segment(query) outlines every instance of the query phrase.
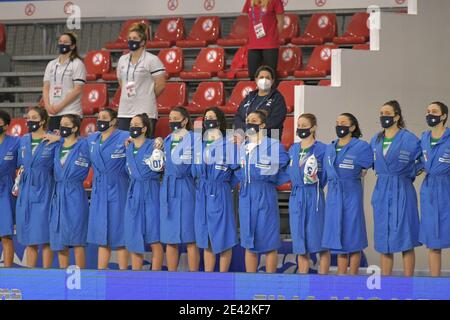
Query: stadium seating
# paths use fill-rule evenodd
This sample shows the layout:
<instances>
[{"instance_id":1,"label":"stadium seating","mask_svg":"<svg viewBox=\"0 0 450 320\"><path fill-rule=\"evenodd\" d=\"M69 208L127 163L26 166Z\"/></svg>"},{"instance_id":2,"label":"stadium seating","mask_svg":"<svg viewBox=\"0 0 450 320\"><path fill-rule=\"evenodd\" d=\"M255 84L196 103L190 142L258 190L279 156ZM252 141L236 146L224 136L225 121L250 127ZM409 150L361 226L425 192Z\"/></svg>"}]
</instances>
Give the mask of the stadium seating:
<instances>
[{"instance_id":1,"label":"stadium seating","mask_svg":"<svg viewBox=\"0 0 450 320\"><path fill-rule=\"evenodd\" d=\"M207 79L216 76L219 71L223 71L225 67L225 53L223 48L203 48L200 52L195 61L192 71L184 71L180 72L180 78L185 79Z\"/></svg>"},{"instance_id":2,"label":"stadium seating","mask_svg":"<svg viewBox=\"0 0 450 320\"><path fill-rule=\"evenodd\" d=\"M331 86L331 80L325 79L321 80L320 80L318 84L320 86Z\"/></svg>"},{"instance_id":3,"label":"stadium seating","mask_svg":"<svg viewBox=\"0 0 450 320\"><path fill-rule=\"evenodd\" d=\"M5 52L6 50L6 41L7 39L6 28L4 24L0 24L0 52Z\"/></svg>"},{"instance_id":4,"label":"stadium seating","mask_svg":"<svg viewBox=\"0 0 450 320\"><path fill-rule=\"evenodd\" d=\"M8 127L7 134L13 136L20 137L27 133L28 133L28 129L26 121L26 119L22 118L15 118L17 119L12 119L10 124Z\"/></svg>"},{"instance_id":5,"label":"stadium seating","mask_svg":"<svg viewBox=\"0 0 450 320\"><path fill-rule=\"evenodd\" d=\"M295 97L295 86L300 85L304 85L304 82L300 80L294 80L292 81L281 81L278 86L278 89L283 96L284 96L288 113L292 113L294 111Z\"/></svg>"},{"instance_id":6,"label":"stadium seating","mask_svg":"<svg viewBox=\"0 0 450 320\"><path fill-rule=\"evenodd\" d=\"M201 82L198 87L192 98L191 102L187 108L190 113L195 114L199 114L203 113L206 108L213 106L220 106L224 105L224 84L221 82Z\"/></svg>"},{"instance_id":7,"label":"stadium seating","mask_svg":"<svg viewBox=\"0 0 450 320\"><path fill-rule=\"evenodd\" d=\"M179 17L180 18L167 18L162 20L158 26L154 36L153 40L147 42L147 48L168 48L175 45L176 41L183 39L185 31L184 28L184 19Z\"/></svg>"},{"instance_id":8,"label":"stadium seating","mask_svg":"<svg viewBox=\"0 0 450 320\"><path fill-rule=\"evenodd\" d=\"M208 45L216 43L220 36L220 21L219 17L215 16L206 16L197 18L190 32L188 37L184 40L180 40L176 41L176 47L204 47Z\"/></svg>"},{"instance_id":9,"label":"stadium seating","mask_svg":"<svg viewBox=\"0 0 450 320\"><path fill-rule=\"evenodd\" d=\"M353 49L356 50L370 50L370 44L357 44L353 46Z\"/></svg>"},{"instance_id":10,"label":"stadium seating","mask_svg":"<svg viewBox=\"0 0 450 320\"><path fill-rule=\"evenodd\" d=\"M160 118L159 118L156 124L155 131L155 137L160 137L164 139L165 138L171 133L171 130L169 126L169 118L167 117L162 117Z\"/></svg>"},{"instance_id":11,"label":"stadium seating","mask_svg":"<svg viewBox=\"0 0 450 320\"><path fill-rule=\"evenodd\" d=\"M217 40L217 44L224 47L235 46L242 46L247 44L248 40L248 28L249 24L247 15L242 15L237 17L232 26L231 32L226 38L222 38Z\"/></svg>"},{"instance_id":12,"label":"stadium seating","mask_svg":"<svg viewBox=\"0 0 450 320\"><path fill-rule=\"evenodd\" d=\"M285 14L284 17L284 22L283 29L280 35L280 44L284 45L292 41L291 40L291 39L297 37L299 33L299 19L298 15L294 14Z\"/></svg>"},{"instance_id":13,"label":"stadium seating","mask_svg":"<svg viewBox=\"0 0 450 320\"><path fill-rule=\"evenodd\" d=\"M341 45L346 44L357 44L366 43L369 39L370 35L370 31L368 25L368 20L371 15L363 11L358 13L354 14L348 26L346 32L342 36L333 38L333 43Z\"/></svg>"},{"instance_id":14,"label":"stadium seating","mask_svg":"<svg viewBox=\"0 0 450 320\"><path fill-rule=\"evenodd\" d=\"M164 49L159 52L158 56L161 61L164 65L166 69L166 74L168 78L173 77L178 77L180 73L184 67L184 57L182 49L178 48L172 48L168 49Z\"/></svg>"},{"instance_id":15,"label":"stadium seating","mask_svg":"<svg viewBox=\"0 0 450 320\"><path fill-rule=\"evenodd\" d=\"M284 122L283 133L281 140L281 142L288 151L289 149L294 142L295 138L295 127L294 117L290 116L287 116Z\"/></svg>"},{"instance_id":16,"label":"stadium seating","mask_svg":"<svg viewBox=\"0 0 450 320\"><path fill-rule=\"evenodd\" d=\"M147 24L149 28L148 31L148 35L147 33L148 40L150 40L151 30L151 28L149 20L141 19L134 19L126 21L125 21L122 26L120 33L117 39L113 42L108 43L104 46L110 50L123 50L128 48L128 35L130 27L135 23L143 23Z\"/></svg>"},{"instance_id":17,"label":"stadium seating","mask_svg":"<svg viewBox=\"0 0 450 320\"><path fill-rule=\"evenodd\" d=\"M279 77L284 78L293 75L294 71L300 69L302 66L302 53L301 48L297 47L281 47L279 50L278 62L277 71Z\"/></svg>"},{"instance_id":18,"label":"stadium seating","mask_svg":"<svg viewBox=\"0 0 450 320\"><path fill-rule=\"evenodd\" d=\"M108 89L106 83L91 83L83 86L82 93L82 106L84 115L92 115L96 113L100 110L108 105Z\"/></svg>"},{"instance_id":19,"label":"stadium seating","mask_svg":"<svg viewBox=\"0 0 450 320\"><path fill-rule=\"evenodd\" d=\"M186 84L183 82L167 82L164 90L161 95L157 98L157 102L158 112L161 114L168 114L174 107L181 106L187 106L187 96L188 98Z\"/></svg>"},{"instance_id":20,"label":"stadium seating","mask_svg":"<svg viewBox=\"0 0 450 320\"><path fill-rule=\"evenodd\" d=\"M110 101L109 108L110 108L117 111L119 107L121 95L121 88L119 87L116 91L111 102Z\"/></svg>"},{"instance_id":21,"label":"stadium seating","mask_svg":"<svg viewBox=\"0 0 450 320\"><path fill-rule=\"evenodd\" d=\"M256 90L257 87L254 81L239 81L233 89L231 96L229 100L226 104L226 105L220 108L227 114L235 114L237 111L242 101L247 95L250 91Z\"/></svg>"},{"instance_id":22,"label":"stadium seating","mask_svg":"<svg viewBox=\"0 0 450 320\"><path fill-rule=\"evenodd\" d=\"M307 26L303 35L299 37L294 38L291 40L292 44L299 45L321 45L327 42L331 42L333 38L337 36L337 30L336 15L331 13L319 13L312 16Z\"/></svg>"},{"instance_id":23,"label":"stadium seating","mask_svg":"<svg viewBox=\"0 0 450 320\"><path fill-rule=\"evenodd\" d=\"M80 134L82 137L86 137L91 134L96 132L97 130L97 123L96 125L97 118L89 117L84 117L81 123Z\"/></svg>"},{"instance_id":24,"label":"stadium seating","mask_svg":"<svg viewBox=\"0 0 450 320\"><path fill-rule=\"evenodd\" d=\"M109 51L101 50L96 51L91 51L87 53L84 59L86 70L86 81L95 81L98 79L102 78L103 74L111 72L111 57Z\"/></svg>"},{"instance_id":25,"label":"stadium seating","mask_svg":"<svg viewBox=\"0 0 450 320\"><path fill-rule=\"evenodd\" d=\"M294 76L298 78L316 78L325 77L331 73L331 57L332 49L336 49L339 47L332 45L316 46L304 70L298 70L294 72Z\"/></svg>"}]
</instances>

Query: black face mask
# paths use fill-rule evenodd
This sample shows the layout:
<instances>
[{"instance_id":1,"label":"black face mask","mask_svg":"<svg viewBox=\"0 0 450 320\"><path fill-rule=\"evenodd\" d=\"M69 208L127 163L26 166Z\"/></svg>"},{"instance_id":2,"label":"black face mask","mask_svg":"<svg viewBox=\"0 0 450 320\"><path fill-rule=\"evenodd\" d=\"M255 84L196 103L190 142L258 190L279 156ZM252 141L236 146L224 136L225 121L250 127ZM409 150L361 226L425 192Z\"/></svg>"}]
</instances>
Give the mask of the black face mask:
<instances>
[{"instance_id":1,"label":"black face mask","mask_svg":"<svg viewBox=\"0 0 450 320\"><path fill-rule=\"evenodd\" d=\"M58 44L58 49L60 54L66 54L71 51L71 45L62 44Z\"/></svg>"},{"instance_id":2,"label":"black face mask","mask_svg":"<svg viewBox=\"0 0 450 320\"><path fill-rule=\"evenodd\" d=\"M170 122L169 124L172 131L172 132L176 131L180 129L182 129L182 122Z\"/></svg>"},{"instance_id":3,"label":"black face mask","mask_svg":"<svg viewBox=\"0 0 450 320\"><path fill-rule=\"evenodd\" d=\"M143 128L141 127L130 127L130 134L131 138L137 138L142 135Z\"/></svg>"},{"instance_id":4,"label":"black face mask","mask_svg":"<svg viewBox=\"0 0 450 320\"><path fill-rule=\"evenodd\" d=\"M260 132L260 124L255 124L247 123L246 126L246 133L249 135L254 135Z\"/></svg>"},{"instance_id":5,"label":"black face mask","mask_svg":"<svg viewBox=\"0 0 450 320\"><path fill-rule=\"evenodd\" d=\"M73 134L73 128L61 126L60 129L60 136L64 138L66 138Z\"/></svg>"},{"instance_id":6,"label":"black face mask","mask_svg":"<svg viewBox=\"0 0 450 320\"><path fill-rule=\"evenodd\" d=\"M29 133L30 132L36 132L41 126L39 121L27 121L27 125Z\"/></svg>"},{"instance_id":7,"label":"black face mask","mask_svg":"<svg viewBox=\"0 0 450 320\"><path fill-rule=\"evenodd\" d=\"M426 117L426 121L428 125L428 126L432 127L436 127L438 125L442 122L441 117L443 116L439 116L428 114Z\"/></svg>"},{"instance_id":8,"label":"black face mask","mask_svg":"<svg viewBox=\"0 0 450 320\"><path fill-rule=\"evenodd\" d=\"M394 116L381 116L380 118L381 126L385 129L387 129L391 127L395 124Z\"/></svg>"},{"instance_id":9,"label":"black face mask","mask_svg":"<svg viewBox=\"0 0 450 320\"><path fill-rule=\"evenodd\" d=\"M297 136L301 139L305 139L312 135L311 128L298 128L297 131Z\"/></svg>"},{"instance_id":10,"label":"black face mask","mask_svg":"<svg viewBox=\"0 0 450 320\"><path fill-rule=\"evenodd\" d=\"M141 41L129 40L128 42L128 46L131 51L135 51L139 49L140 47L140 45Z\"/></svg>"},{"instance_id":11,"label":"black face mask","mask_svg":"<svg viewBox=\"0 0 450 320\"><path fill-rule=\"evenodd\" d=\"M347 136L350 132L350 127L346 126L336 126L336 133L338 137L339 138L343 138Z\"/></svg>"},{"instance_id":12,"label":"black face mask","mask_svg":"<svg viewBox=\"0 0 450 320\"><path fill-rule=\"evenodd\" d=\"M206 130L211 129L215 129L219 127L219 123L218 120L204 120L204 127Z\"/></svg>"},{"instance_id":13,"label":"black face mask","mask_svg":"<svg viewBox=\"0 0 450 320\"><path fill-rule=\"evenodd\" d=\"M110 127L110 121L97 120L97 127L99 132L103 132L108 130Z\"/></svg>"}]
</instances>

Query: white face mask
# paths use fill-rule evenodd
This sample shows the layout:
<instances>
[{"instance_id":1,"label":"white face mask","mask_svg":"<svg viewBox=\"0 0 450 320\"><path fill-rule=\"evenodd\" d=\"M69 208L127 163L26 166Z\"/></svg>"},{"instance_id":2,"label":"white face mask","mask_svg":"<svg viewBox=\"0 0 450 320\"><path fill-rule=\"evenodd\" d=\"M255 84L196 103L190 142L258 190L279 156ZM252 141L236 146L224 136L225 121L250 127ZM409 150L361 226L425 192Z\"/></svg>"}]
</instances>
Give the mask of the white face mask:
<instances>
[{"instance_id":1,"label":"white face mask","mask_svg":"<svg viewBox=\"0 0 450 320\"><path fill-rule=\"evenodd\" d=\"M257 83L258 88L263 91L269 91L271 89L272 85L272 81L268 79L262 78L258 80Z\"/></svg>"}]
</instances>

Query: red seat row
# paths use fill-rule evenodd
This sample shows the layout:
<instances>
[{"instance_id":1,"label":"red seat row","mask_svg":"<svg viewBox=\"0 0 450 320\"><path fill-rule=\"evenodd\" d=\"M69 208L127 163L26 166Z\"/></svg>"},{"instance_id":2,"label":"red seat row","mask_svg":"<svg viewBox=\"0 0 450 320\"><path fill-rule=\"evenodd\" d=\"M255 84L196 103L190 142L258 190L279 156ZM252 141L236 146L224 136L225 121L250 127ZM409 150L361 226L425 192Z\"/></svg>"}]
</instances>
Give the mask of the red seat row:
<instances>
[{"instance_id":1,"label":"red seat row","mask_svg":"<svg viewBox=\"0 0 450 320\"><path fill-rule=\"evenodd\" d=\"M184 18L166 18L161 21L157 28L153 39L147 42L147 48L168 48L174 46L185 48L192 47L203 47L214 44L224 47L233 46L242 46L247 44L249 23L247 15L237 16L232 26L230 34L226 38L221 38L220 20L219 16L205 16L197 18L186 39ZM339 38L337 31L336 13L319 13L312 16L304 32L300 37L299 20L298 14L285 14L283 30L280 36L280 44L286 44L291 42L298 45L318 45L330 42L337 44L353 44L366 43L369 39L369 30L367 21L370 14L363 12L354 14L344 34ZM127 36L132 23L141 22L149 26L148 40L151 35L151 28L150 21L144 19L138 20L127 20L123 25L118 38L113 42L105 44L106 48L112 50L122 50L127 48Z\"/></svg>"}]
</instances>

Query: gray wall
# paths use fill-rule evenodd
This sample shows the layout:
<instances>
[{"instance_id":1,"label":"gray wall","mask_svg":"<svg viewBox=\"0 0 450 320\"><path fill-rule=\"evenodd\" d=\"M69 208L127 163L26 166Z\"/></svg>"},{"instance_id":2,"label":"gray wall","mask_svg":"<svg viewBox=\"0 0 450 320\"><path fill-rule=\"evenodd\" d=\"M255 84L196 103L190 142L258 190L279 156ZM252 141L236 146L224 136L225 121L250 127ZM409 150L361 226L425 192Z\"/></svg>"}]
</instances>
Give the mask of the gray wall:
<instances>
[{"instance_id":1,"label":"gray wall","mask_svg":"<svg viewBox=\"0 0 450 320\"><path fill-rule=\"evenodd\" d=\"M380 51L369 51L335 50L333 57L333 79L340 87L313 87L309 86L296 88L296 117L303 112L313 112L319 119L319 139L328 143L335 138L334 129L336 116L343 112L352 112L360 121L365 140L369 141L372 136L380 130L379 120L379 109L384 102L396 98L402 105L408 128L418 136L427 128L425 121L425 110L429 102L440 100L450 104L450 39L448 35L450 30L450 0L417 0L417 15L410 15L390 13L381 13L381 28L379 36ZM375 176L371 171L365 179L365 203L369 248L366 252L370 264L379 264L379 255L373 250L373 220L370 199L375 183ZM423 247L416 250L417 256L416 268L420 270L428 269L427 252ZM443 256L443 268L450 270L450 249ZM402 269L401 256L397 256L394 269ZM418 191L423 177L415 182Z\"/></svg>"}]
</instances>

